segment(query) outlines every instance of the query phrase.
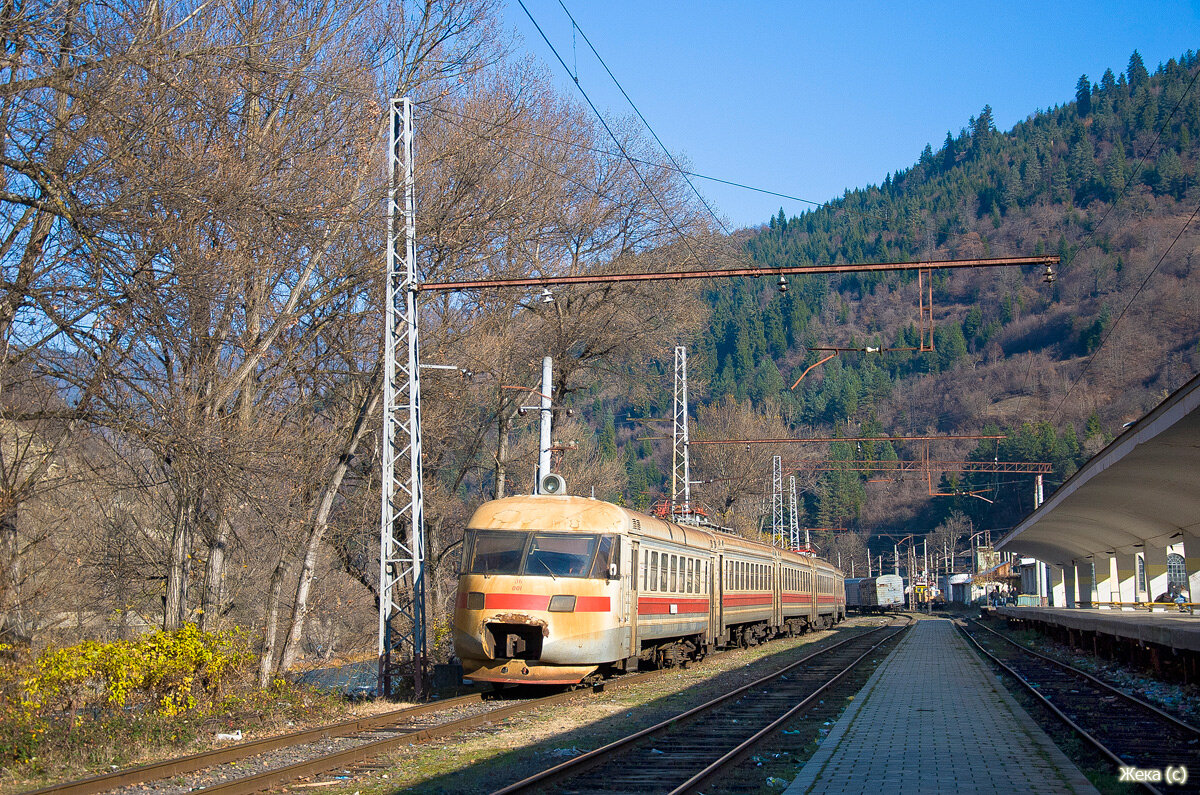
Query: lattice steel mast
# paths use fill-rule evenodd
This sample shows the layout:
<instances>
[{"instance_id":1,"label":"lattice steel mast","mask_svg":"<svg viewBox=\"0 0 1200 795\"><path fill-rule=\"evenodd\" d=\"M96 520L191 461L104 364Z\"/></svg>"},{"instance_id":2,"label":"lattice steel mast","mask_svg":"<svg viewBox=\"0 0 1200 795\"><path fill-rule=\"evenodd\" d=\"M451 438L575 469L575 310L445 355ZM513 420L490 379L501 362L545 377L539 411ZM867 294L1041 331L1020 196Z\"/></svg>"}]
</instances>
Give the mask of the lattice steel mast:
<instances>
[{"instance_id":1,"label":"lattice steel mast","mask_svg":"<svg viewBox=\"0 0 1200 795\"><path fill-rule=\"evenodd\" d=\"M772 523L772 544L783 546L784 533L783 516L782 469L782 457L776 454L773 458Z\"/></svg>"},{"instance_id":2,"label":"lattice steel mast","mask_svg":"<svg viewBox=\"0 0 1200 795\"><path fill-rule=\"evenodd\" d=\"M690 477L688 419L687 374L687 356L685 347L678 345L675 349L675 371L674 390L671 513L677 515L680 521L692 522L693 514L690 496Z\"/></svg>"},{"instance_id":3,"label":"lattice steel mast","mask_svg":"<svg viewBox=\"0 0 1200 795\"><path fill-rule=\"evenodd\" d=\"M425 649L423 487L420 428L420 372L418 339L412 103L408 98L392 98L390 108L388 163L387 237L384 355L384 398L382 450L382 489L380 543L379 642L380 693L386 696L392 695L404 661L412 664L416 698L424 696Z\"/></svg>"},{"instance_id":4,"label":"lattice steel mast","mask_svg":"<svg viewBox=\"0 0 1200 795\"><path fill-rule=\"evenodd\" d=\"M797 489L795 475L790 476L790 522L789 526L790 534L790 548L794 551L800 549L799 519L798 512Z\"/></svg>"}]
</instances>

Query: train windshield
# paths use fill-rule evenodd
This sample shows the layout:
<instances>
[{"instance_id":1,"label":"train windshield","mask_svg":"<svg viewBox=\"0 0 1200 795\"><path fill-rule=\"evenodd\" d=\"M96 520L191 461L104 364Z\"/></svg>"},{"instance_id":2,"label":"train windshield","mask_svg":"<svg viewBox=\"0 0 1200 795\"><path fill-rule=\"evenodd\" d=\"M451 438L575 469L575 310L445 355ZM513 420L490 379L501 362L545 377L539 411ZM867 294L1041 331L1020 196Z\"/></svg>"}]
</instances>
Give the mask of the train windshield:
<instances>
[{"instance_id":1,"label":"train windshield","mask_svg":"<svg viewBox=\"0 0 1200 795\"><path fill-rule=\"evenodd\" d=\"M613 545L611 537L580 534L496 531L492 530L468 530L465 539L462 572L473 574L497 574L560 577L606 577Z\"/></svg>"},{"instance_id":2,"label":"train windshield","mask_svg":"<svg viewBox=\"0 0 1200 795\"><path fill-rule=\"evenodd\" d=\"M486 531L468 531L465 543L463 572L467 573L490 574L518 574L529 533Z\"/></svg>"}]
</instances>

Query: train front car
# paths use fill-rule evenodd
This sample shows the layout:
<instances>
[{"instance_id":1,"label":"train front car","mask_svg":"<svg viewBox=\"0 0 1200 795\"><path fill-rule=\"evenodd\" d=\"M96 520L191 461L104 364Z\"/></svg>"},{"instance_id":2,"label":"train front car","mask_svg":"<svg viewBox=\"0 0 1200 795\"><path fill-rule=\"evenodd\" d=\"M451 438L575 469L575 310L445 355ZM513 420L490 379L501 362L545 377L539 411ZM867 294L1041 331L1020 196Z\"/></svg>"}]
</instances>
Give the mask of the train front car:
<instances>
[{"instance_id":1,"label":"train front car","mask_svg":"<svg viewBox=\"0 0 1200 795\"><path fill-rule=\"evenodd\" d=\"M617 506L583 497L532 495L493 500L479 507L467 525L454 619L453 642L466 678L481 682L568 685L593 677L604 664L630 657L630 631L623 617L628 590L621 577L629 571L629 545L621 541L627 525L626 513Z\"/></svg>"}]
</instances>

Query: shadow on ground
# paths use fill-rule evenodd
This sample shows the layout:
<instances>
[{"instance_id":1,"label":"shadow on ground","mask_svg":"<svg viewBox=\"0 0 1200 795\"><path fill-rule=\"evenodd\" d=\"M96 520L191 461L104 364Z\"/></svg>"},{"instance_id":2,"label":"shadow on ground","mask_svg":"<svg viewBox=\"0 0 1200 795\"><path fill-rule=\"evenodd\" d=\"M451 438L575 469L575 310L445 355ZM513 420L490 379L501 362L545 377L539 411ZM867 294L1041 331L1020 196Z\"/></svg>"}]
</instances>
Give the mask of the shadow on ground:
<instances>
[{"instance_id":1,"label":"shadow on ground","mask_svg":"<svg viewBox=\"0 0 1200 795\"><path fill-rule=\"evenodd\" d=\"M691 686L674 693L557 734L543 741L512 748L450 773L433 776L415 784L391 791L409 793L485 793L494 791L573 757L661 721L755 679L765 676L817 650L878 625L874 623L867 626L838 626L829 637L770 654L742 667L725 672L703 681L703 687ZM472 735L501 734L508 729L505 722L474 731ZM672 729L649 742L668 742ZM471 741L460 738L449 743L458 746ZM526 721L526 716L516 716L509 721Z\"/></svg>"}]
</instances>

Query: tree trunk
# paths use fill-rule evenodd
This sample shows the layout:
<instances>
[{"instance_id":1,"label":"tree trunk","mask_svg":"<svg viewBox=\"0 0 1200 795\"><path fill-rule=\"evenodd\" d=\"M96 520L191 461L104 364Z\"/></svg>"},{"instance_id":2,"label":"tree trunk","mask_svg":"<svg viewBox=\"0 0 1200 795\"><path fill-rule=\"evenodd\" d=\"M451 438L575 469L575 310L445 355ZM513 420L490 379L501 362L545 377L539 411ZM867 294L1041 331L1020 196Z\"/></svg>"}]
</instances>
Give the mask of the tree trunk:
<instances>
[{"instance_id":1,"label":"tree trunk","mask_svg":"<svg viewBox=\"0 0 1200 795\"><path fill-rule=\"evenodd\" d=\"M29 641L29 634L21 598L21 587L22 583L21 560L17 530L17 515L15 510L7 510L0 518L0 641L24 644Z\"/></svg>"},{"instance_id":2,"label":"tree trunk","mask_svg":"<svg viewBox=\"0 0 1200 795\"><path fill-rule=\"evenodd\" d=\"M225 575L228 542L231 535L231 529L223 510L208 541L208 557L205 568L205 582L201 600L200 629L208 631L217 630L225 608Z\"/></svg>"},{"instance_id":3,"label":"tree trunk","mask_svg":"<svg viewBox=\"0 0 1200 795\"><path fill-rule=\"evenodd\" d=\"M266 606L265 624L263 632L262 650L259 663L259 686L263 688L268 686L276 671L276 657L275 653L281 592L286 566L285 561L281 558L274 570L271 577Z\"/></svg>"},{"instance_id":4,"label":"tree trunk","mask_svg":"<svg viewBox=\"0 0 1200 795\"><path fill-rule=\"evenodd\" d=\"M167 570L163 623L164 630L178 629L186 617L188 585L190 571L191 525L192 503L191 498L181 498L179 502L169 555Z\"/></svg>"},{"instance_id":5,"label":"tree trunk","mask_svg":"<svg viewBox=\"0 0 1200 795\"><path fill-rule=\"evenodd\" d=\"M381 370L377 367L371 378L365 398L362 402L349 438L322 491L321 496L313 515L298 580L292 613L280 663L280 669L287 670L293 665L298 655L308 608L308 601L319 550L337 494L340 489L351 460L368 430L366 421L375 411L381 401Z\"/></svg>"},{"instance_id":6,"label":"tree trunk","mask_svg":"<svg viewBox=\"0 0 1200 795\"><path fill-rule=\"evenodd\" d=\"M497 418L497 448L495 458L494 481L494 488L493 499L500 499L506 497L507 470L509 451L509 433L514 412L502 409Z\"/></svg>"}]
</instances>

